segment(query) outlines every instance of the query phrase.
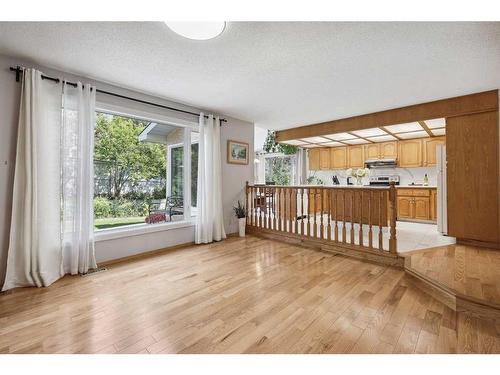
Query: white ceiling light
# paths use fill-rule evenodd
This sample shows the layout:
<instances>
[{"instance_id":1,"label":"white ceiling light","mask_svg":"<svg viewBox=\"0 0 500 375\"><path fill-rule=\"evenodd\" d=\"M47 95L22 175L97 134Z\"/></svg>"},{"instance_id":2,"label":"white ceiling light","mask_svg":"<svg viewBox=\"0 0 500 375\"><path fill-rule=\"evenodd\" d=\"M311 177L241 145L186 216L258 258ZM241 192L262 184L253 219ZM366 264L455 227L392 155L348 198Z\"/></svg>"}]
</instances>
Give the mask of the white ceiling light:
<instances>
[{"instance_id":1,"label":"white ceiling light","mask_svg":"<svg viewBox=\"0 0 500 375\"><path fill-rule=\"evenodd\" d=\"M187 38L197 40L206 40L214 38L221 34L225 30L226 23L222 21L206 22L173 22L165 21L166 24L171 30L180 35Z\"/></svg>"},{"instance_id":2,"label":"white ceiling light","mask_svg":"<svg viewBox=\"0 0 500 375\"><path fill-rule=\"evenodd\" d=\"M350 132L360 137L365 137L380 136L387 135L387 132L383 131L382 129L376 128L373 128L369 129L364 129Z\"/></svg>"}]
</instances>

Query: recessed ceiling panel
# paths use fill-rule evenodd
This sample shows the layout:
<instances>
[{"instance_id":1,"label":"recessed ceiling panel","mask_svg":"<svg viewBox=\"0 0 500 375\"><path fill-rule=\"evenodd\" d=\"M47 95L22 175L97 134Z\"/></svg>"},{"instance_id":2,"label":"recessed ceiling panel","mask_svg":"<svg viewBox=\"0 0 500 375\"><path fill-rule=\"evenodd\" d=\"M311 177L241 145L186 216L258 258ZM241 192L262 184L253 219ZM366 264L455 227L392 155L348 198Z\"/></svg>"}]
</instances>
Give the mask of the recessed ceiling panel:
<instances>
[{"instance_id":1,"label":"recessed ceiling panel","mask_svg":"<svg viewBox=\"0 0 500 375\"><path fill-rule=\"evenodd\" d=\"M351 134L347 133L335 133L337 134L332 134L324 136L332 140L338 141L342 141L344 140L357 138L357 137Z\"/></svg>"},{"instance_id":2,"label":"recessed ceiling panel","mask_svg":"<svg viewBox=\"0 0 500 375\"><path fill-rule=\"evenodd\" d=\"M358 139L345 140L344 142L351 145L364 144L370 143L369 141L362 139L356 138Z\"/></svg>"},{"instance_id":3,"label":"recessed ceiling panel","mask_svg":"<svg viewBox=\"0 0 500 375\"><path fill-rule=\"evenodd\" d=\"M332 141L331 142L323 143L320 145L325 146L334 147L339 146L343 146L343 143Z\"/></svg>"},{"instance_id":4,"label":"recessed ceiling panel","mask_svg":"<svg viewBox=\"0 0 500 375\"><path fill-rule=\"evenodd\" d=\"M417 132L401 133L397 136L403 139L407 139L422 138L427 137L429 136L427 132L425 131L415 131Z\"/></svg>"},{"instance_id":5,"label":"recessed ceiling panel","mask_svg":"<svg viewBox=\"0 0 500 375\"><path fill-rule=\"evenodd\" d=\"M301 146L309 143L299 140L290 140L281 142L280 143L296 146Z\"/></svg>"},{"instance_id":6,"label":"recessed ceiling panel","mask_svg":"<svg viewBox=\"0 0 500 375\"><path fill-rule=\"evenodd\" d=\"M439 119L426 120L425 122L429 129L442 128L443 128L446 126L446 122L445 118L437 118Z\"/></svg>"},{"instance_id":7,"label":"recessed ceiling panel","mask_svg":"<svg viewBox=\"0 0 500 375\"><path fill-rule=\"evenodd\" d=\"M411 123L398 124L396 125L385 126L386 129L392 133L396 133L409 132L423 130L422 126L417 122L413 122Z\"/></svg>"},{"instance_id":8,"label":"recessed ceiling panel","mask_svg":"<svg viewBox=\"0 0 500 375\"><path fill-rule=\"evenodd\" d=\"M440 136L445 135L446 131L445 128L442 128L438 129L434 129L430 131L436 136Z\"/></svg>"},{"instance_id":9,"label":"recessed ceiling panel","mask_svg":"<svg viewBox=\"0 0 500 375\"><path fill-rule=\"evenodd\" d=\"M331 139L325 138L318 136L319 137L314 137L304 138L300 140L303 141L311 143L322 143L327 142Z\"/></svg>"},{"instance_id":10,"label":"recessed ceiling panel","mask_svg":"<svg viewBox=\"0 0 500 375\"><path fill-rule=\"evenodd\" d=\"M306 144L299 147L306 148L310 148L325 147L325 146L317 144Z\"/></svg>"},{"instance_id":11,"label":"recessed ceiling panel","mask_svg":"<svg viewBox=\"0 0 500 375\"><path fill-rule=\"evenodd\" d=\"M379 128L373 128L369 129L366 129L354 131L350 132L360 137L370 137L386 135L388 133L383 130Z\"/></svg>"},{"instance_id":12,"label":"recessed ceiling panel","mask_svg":"<svg viewBox=\"0 0 500 375\"><path fill-rule=\"evenodd\" d=\"M374 142L380 142L393 141L398 139L391 135L384 135L382 136L372 137L368 137L367 139Z\"/></svg>"}]
</instances>

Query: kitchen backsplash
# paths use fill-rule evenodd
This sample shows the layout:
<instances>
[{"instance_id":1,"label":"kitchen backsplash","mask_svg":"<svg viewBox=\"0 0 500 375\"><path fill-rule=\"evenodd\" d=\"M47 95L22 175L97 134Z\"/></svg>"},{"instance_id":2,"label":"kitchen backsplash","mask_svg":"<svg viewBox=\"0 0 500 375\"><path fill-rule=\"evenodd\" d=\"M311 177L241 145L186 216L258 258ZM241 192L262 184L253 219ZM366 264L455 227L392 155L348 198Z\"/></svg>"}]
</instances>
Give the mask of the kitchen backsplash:
<instances>
[{"instance_id":1,"label":"kitchen backsplash","mask_svg":"<svg viewBox=\"0 0 500 375\"><path fill-rule=\"evenodd\" d=\"M423 167L419 168L401 168L379 169L370 169L370 175L400 175L400 185L407 185L413 182L422 184L426 173L428 177L430 186L436 186L437 182L437 167ZM343 170L317 171L309 172L309 176L313 174L320 179L327 185L333 185L332 176L335 175L339 178L340 184L347 184L347 177L346 173L347 169ZM368 178L363 178L363 184L368 184L369 182Z\"/></svg>"}]
</instances>

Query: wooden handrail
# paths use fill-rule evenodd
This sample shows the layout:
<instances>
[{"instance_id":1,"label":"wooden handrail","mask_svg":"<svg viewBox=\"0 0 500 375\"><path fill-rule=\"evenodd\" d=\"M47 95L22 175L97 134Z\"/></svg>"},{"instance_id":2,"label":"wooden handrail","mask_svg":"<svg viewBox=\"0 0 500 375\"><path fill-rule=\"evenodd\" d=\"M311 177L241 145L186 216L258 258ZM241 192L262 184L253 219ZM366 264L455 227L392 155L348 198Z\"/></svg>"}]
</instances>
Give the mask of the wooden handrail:
<instances>
[{"instance_id":1,"label":"wooden handrail","mask_svg":"<svg viewBox=\"0 0 500 375\"><path fill-rule=\"evenodd\" d=\"M397 211L396 204L396 189L394 183L381 187L359 186L328 186L296 185L292 186L276 185L251 185L247 182L245 189L246 197L247 216L246 225L255 230L260 229L300 237L301 239L310 238L327 243L334 243L359 249L397 254L396 217Z\"/></svg>"}]
</instances>

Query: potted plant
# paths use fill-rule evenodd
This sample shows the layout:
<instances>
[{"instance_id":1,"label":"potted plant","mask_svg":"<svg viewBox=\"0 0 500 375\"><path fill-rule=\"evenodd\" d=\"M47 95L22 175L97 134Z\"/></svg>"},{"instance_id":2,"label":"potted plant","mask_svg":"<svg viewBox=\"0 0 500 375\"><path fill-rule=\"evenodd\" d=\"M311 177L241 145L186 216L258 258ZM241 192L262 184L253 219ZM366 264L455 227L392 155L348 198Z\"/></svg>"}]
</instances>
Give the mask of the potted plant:
<instances>
[{"instance_id":1,"label":"potted plant","mask_svg":"<svg viewBox=\"0 0 500 375\"><path fill-rule=\"evenodd\" d=\"M245 234L246 216L246 210L239 200L238 199L238 204L237 206L233 206L233 209L237 218L238 218L239 230L239 236L244 238Z\"/></svg>"}]
</instances>

